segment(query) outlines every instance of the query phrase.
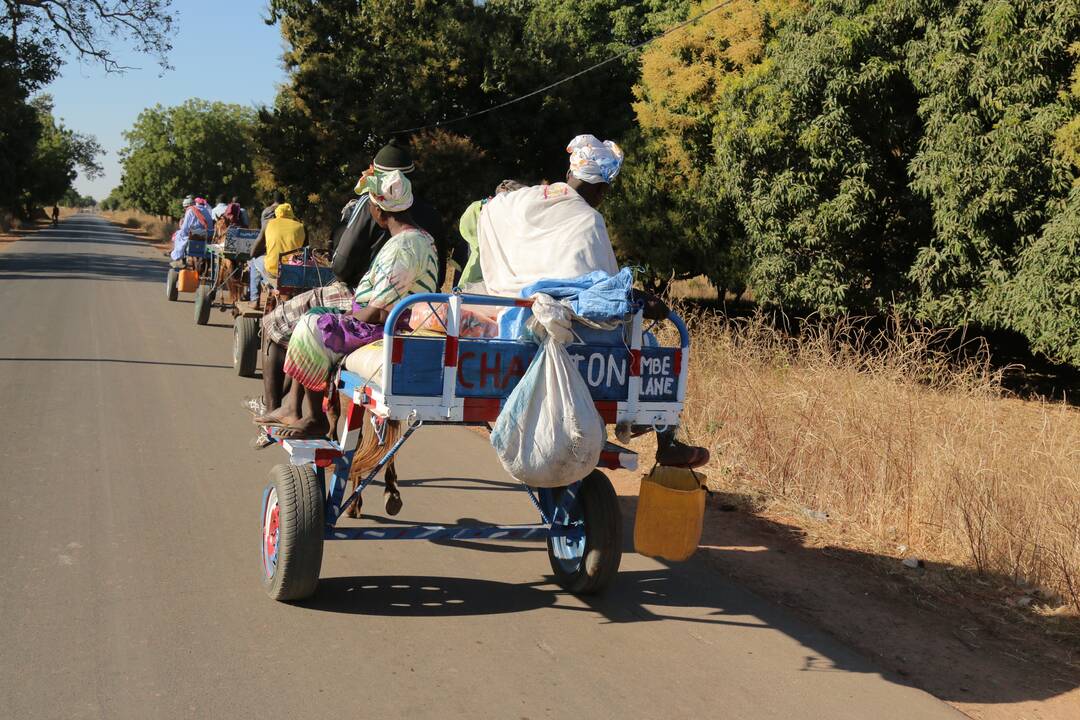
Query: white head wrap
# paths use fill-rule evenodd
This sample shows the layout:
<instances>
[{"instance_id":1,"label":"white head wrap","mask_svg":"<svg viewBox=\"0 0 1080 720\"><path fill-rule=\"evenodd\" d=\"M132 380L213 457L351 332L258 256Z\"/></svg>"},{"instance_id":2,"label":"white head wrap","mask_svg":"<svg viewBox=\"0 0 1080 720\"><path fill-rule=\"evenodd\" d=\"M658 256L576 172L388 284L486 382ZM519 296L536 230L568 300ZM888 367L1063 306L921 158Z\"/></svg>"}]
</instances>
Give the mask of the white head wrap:
<instances>
[{"instance_id":1,"label":"white head wrap","mask_svg":"<svg viewBox=\"0 0 1080 720\"><path fill-rule=\"evenodd\" d=\"M610 183L619 173L623 160L623 152L614 141L602 141L590 134L583 134L574 138L567 147L567 151L570 155L570 169L573 176L588 183Z\"/></svg>"},{"instance_id":2,"label":"white head wrap","mask_svg":"<svg viewBox=\"0 0 1080 720\"><path fill-rule=\"evenodd\" d=\"M404 211L413 205L413 195L409 179L399 170L394 170L386 173L376 172L361 179L364 186L374 203L384 210L392 212Z\"/></svg>"}]
</instances>

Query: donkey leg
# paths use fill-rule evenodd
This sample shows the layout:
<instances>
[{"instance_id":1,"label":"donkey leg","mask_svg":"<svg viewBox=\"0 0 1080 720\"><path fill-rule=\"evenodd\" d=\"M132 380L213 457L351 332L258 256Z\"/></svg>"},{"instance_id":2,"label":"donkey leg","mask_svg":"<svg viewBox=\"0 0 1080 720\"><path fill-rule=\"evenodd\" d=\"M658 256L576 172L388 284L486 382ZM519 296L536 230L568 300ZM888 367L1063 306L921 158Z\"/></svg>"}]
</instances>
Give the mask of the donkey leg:
<instances>
[{"instance_id":1,"label":"donkey leg","mask_svg":"<svg viewBox=\"0 0 1080 720\"><path fill-rule=\"evenodd\" d=\"M403 504L400 493L397 486L397 475L394 461L391 461L386 468L385 474L384 507L387 514L393 516L398 514L402 508Z\"/></svg>"}]
</instances>

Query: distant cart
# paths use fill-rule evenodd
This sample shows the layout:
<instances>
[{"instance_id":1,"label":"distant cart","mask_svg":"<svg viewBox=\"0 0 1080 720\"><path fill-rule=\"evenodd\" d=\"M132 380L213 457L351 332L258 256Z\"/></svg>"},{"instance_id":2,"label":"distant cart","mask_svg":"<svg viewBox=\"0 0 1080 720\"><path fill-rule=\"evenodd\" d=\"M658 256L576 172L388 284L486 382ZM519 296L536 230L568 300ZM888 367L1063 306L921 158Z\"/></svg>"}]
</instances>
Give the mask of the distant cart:
<instances>
[{"instance_id":1,"label":"distant cart","mask_svg":"<svg viewBox=\"0 0 1080 720\"><path fill-rule=\"evenodd\" d=\"M168 301L177 301L179 293L198 293L202 275L206 273L209 263L208 243L205 236L190 237L185 247L185 253L182 259L184 269L178 269L170 266L166 279L166 296Z\"/></svg>"},{"instance_id":2,"label":"distant cart","mask_svg":"<svg viewBox=\"0 0 1080 720\"><path fill-rule=\"evenodd\" d=\"M265 589L272 598L283 601L303 599L315 593L325 542L344 540L544 540L556 582L571 592L585 594L603 591L615 577L621 560L622 520L616 494L607 476L598 469L584 478L567 478L567 486L548 490L520 486L538 512L538 522L522 525L411 525L344 527L337 525L344 511L419 428L425 425L482 425L497 419L501 407L539 349L535 343L459 337L462 306L529 306L531 301L463 294L424 294L409 297L397 305L386 320L381 369L367 377L341 370L336 388L342 398L342 426L337 441L278 439L269 433L290 455L290 463L274 466L262 498L261 564ZM606 423L662 429L678 425L686 392L690 337L682 320L672 313L669 318L681 337L679 347L664 347L643 342L648 335L640 312L629 319L623 344L576 344L567 348L590 388L597 409ZM395 420L405 423L404 432L346 498L346 489L360 437L363 409L370 411L376 421ZM422 336L394 332L402 313L413 305L447 303L446 336ZM600 469L637 469L637 455L609 442L600 456Z\"/></svg>"},{"instance_id":3,"label":"distant cart","mask_svg":"<svg viewBox=\"0 0 1080 720\"><path fill-rule=\"evenodd\" d=\"M257 368L258 353L261 342L261 318L278 304L308 290L323 286L333 281L334 277L330 268L317 265L310 247L305 247L280 255L279 273L274 290L263 292L266 297L237 302L234 311L233 360L237 374L243 377L254 377ZM290 257L298 257L299 265L288 262Z\"/></svg>"}]
</instances>

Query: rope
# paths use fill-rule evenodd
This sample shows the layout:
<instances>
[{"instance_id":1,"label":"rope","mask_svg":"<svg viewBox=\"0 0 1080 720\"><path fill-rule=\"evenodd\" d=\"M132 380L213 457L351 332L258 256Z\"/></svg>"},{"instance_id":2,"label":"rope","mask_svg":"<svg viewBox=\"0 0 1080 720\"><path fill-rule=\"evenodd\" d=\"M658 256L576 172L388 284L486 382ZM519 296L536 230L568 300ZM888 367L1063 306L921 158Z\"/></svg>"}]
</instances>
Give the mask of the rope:
<instances>
[{"instance_id":1,"label":"rope","mask_svg":"<svg viewBox=\"0 0 1080 720\"><path fill-rule=\"evenodd\" d=\"M448 120L444 120L410 128L391 131L389 135L405 134L455 124L476 117L499 110L541 94L618 60L633 52L688 26L709 15L735 2L737 0L724 0L716 6L676 25L656 36L630 47L591 66L530 92L495 105L491 107Z\"/></svg>"}]
</instances>

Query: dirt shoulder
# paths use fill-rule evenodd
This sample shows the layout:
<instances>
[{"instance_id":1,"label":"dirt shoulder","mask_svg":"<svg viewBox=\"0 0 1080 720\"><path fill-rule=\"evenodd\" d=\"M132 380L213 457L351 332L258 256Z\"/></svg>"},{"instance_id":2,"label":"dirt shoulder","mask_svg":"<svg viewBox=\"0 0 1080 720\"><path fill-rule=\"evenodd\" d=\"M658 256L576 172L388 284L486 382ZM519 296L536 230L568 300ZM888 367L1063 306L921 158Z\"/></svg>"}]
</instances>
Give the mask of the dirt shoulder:
<instances>
[{"instance_id":1,"label":"dirt shoulder","mask_svg":"<svg viewBox=\"0 0 1080 720\"><path fill-rule=\"evenodd\" d=\"M791 610L870 657L885 670L893 672L974 718L990 720L1020 718L1070 720L1080 717L1080 651L1075 641L1074 618L1046 618L1026 608L1009 608L1008 590L955 569L931 566L908 568L898 560L824 545L813 545L802 530L783 519L746 511L744 499L717 492L707 502L705 528L698 553L707 555L708 566L753 592ZM628 524L636 512L639 474L622 471L611 474Z\"/></svg>"}]
</instances>

